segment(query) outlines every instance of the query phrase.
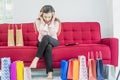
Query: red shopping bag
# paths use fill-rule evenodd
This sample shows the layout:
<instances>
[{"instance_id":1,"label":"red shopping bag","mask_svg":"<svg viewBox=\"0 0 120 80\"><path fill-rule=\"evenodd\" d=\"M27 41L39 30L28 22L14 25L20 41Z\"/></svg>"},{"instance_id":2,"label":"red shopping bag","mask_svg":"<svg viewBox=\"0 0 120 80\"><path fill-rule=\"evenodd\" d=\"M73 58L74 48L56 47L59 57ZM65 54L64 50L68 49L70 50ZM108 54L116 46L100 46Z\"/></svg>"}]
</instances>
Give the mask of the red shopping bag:
<instances>
[{"instance_id":1,"label":"red shopping bag","mask_svg":"<svg viewBox=\"0 0 120 80\"><path fill-rule=\"evenodd\" d=\"M89 77L89 80L97 80L96 73L96 60L95 62L93 52L88 52L88 65L89 75L88 73ZM91 55L92 57L93 58L90 57Z\"/></svg>"}]
</instances>

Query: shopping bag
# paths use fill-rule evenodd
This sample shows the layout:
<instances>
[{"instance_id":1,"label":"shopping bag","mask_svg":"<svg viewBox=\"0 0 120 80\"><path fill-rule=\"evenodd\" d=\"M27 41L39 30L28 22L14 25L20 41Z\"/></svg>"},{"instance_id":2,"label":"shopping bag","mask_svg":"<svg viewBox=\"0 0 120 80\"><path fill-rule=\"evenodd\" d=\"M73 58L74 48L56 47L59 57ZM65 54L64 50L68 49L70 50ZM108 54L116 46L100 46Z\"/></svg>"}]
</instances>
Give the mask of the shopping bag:
<instances>
[{"instance_id":1,"label":"shopping bag","mask_svg":"<svg viewBox=\"0 0 120 80\"><path fill-rule=\"evenodd\" d=\"M60 75L62 80L67 80L67 76L68 68L68 61L66 60L61 60L60 71Z\"/></svg>"},{"instance_id":2,"label":"shopping bag","mask_svg":"<svg viewBox=\"0 0 120 80\"><path fill-rule=\"evenodd\" d=\"M73 79L73 59L70 59L69 62L68 71L67 75L67 79Z\"/></svg>"},{"instance_id":3,"label":"shopping bag","mask_svg":"<svg viewBox=\"0 0 120 80\"><path fill-rule=\"evenodd\" d=\"M120 80L120 70L119 70L116 80Z\"/></svg>"},{"instance_id":4,"label":"shopping bag","mask_svg":"<svg viewBox=\"0 0 120 80\"><path fill-rule=\"evenodd\" d=\"M15 25L16 27L16 46L24 46L23 37L22 29L22 25L21 23L20 30L17 25Z\"/></svg>"},{"instance_id":5,"label":"shopping bag","mask_svg":"<svg viewBox=\"0 0 120 80\"><path fill-rule=\"evenodd\" d=\"M88 80L88 75L86 63L86 57L84 56L78 56L79 62L79 80Z\"/></svg>"},{"instance_id":6,"label":"shopping bag","mask_svg":"<svg viewBox=\"0 0 120 80\"><path fill-rule=\"evenodd\" d=\"M104 65L104 78L108 80L115 80L115 67L112 65L106 64L108 65Z\"/></svg>"},{"instance_id":7,"label":"shopping bag","mask_svg":"<svg viewBox=\"0 0 120 80\"><path fill-rule=\"evenodd\" d=\"M17 80L17 76L16 69L16 63L14 61L12 64L11 62L10 69L10 80Z\"/></svg>"},{"instance_id":8,"label":"shopping bag","mask_svg":"<svg viewBox=\"0 0 120 80\"><path fill-rule=\"evenodd\" d=\"M73 59L73 79L71 80L79 80L79 60L77 59Z\"/></svg>"},{"instance_id":9,"label":"shopping bag","mask_svg":"<svg viewBox=\"0 0 120 80\"><path fill-rule=\"evenodd\" d=\"M14 35L14 30L13 25L11 30L10 25L8 25L8 46L15 46Z\"/></svg>"},{"instance_id":10,"label":"shopping bag","mask_svg":"<svg viewBox=\"0 0 120 80\"><path fill-rule=\"evenodd\" d=\"M31 69L28 67L24 67L24 80L32 80L31 73Z\"/></svg>"},{"instance_id":11,"label":"shopping bag","mask_svg":"<svg viewBox=\"0 0 120 80\"><path fill-rule=\"evenodd\" d=\"M16 61L16 66L17 76L17 80L24 80L24 65L23 61Z\"/></svg>"},{"instance_id":12,"label":"shopping bag","mask_svg":"<svg viewBox=\"0 0 120 80\"><path fill-rule=\"evenodd\" d=\"M1 58L1 80L10 80L10 67L11 61L9 57L3 57L5 58Z\"/></svg>"},{"instance_id":13,"label":"shopping bag","mask_svg":"<svg viewBox=\"0 0 120 80\"><path fill-rule=\"evenodd\" d=\"M104 72L102 59L102 55L101 51L97 52L96 53L96 70L97 76L97 80L104 80Z\"/></svg>"},{"instance_id":14,"label":"shopping bag","mask_svg":"<svg viewBox=\"0 0 120 80\"><path fill-rule=\"evenodd\" d=\"M94 56L93 52L88 52L88 65L89 75L88 73L89 77L89 80L97 80L96 73L96 61L94 60ZM89 57L92 56L92 58Z\"/></svg>"}]
</instances>

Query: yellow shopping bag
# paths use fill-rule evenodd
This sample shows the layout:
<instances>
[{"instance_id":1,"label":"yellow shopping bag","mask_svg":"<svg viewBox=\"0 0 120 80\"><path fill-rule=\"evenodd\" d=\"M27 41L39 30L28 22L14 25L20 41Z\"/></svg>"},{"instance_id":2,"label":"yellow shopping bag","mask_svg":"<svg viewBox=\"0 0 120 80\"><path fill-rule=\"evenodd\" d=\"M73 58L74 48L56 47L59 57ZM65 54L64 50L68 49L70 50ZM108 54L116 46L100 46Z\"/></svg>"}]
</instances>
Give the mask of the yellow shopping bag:
<instances>
[{"instance_id":1,"label":"yellow shopping bag","mask_svg":"<svg viewBox=\"0 0 120 80\"><path fill-rule=\"evenodd\" d=\"M23 61L16 61L16 66L17 76L17 80L24 80L24 65Z\"/></svg>"}]
</instances>

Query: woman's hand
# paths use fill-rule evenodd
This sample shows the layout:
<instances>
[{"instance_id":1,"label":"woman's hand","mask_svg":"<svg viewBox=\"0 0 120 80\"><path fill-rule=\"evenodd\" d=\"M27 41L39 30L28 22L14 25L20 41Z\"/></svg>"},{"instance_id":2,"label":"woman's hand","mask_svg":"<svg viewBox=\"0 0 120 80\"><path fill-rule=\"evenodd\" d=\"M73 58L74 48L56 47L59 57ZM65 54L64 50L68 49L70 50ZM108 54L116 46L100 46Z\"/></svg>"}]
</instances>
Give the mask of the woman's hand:
<instances>
[{"instance_id":1,"label":"woman's hand","mask_svg":"<svg viewBox=\"0 0 120 80\"><path fill-rule=\"evenodd\" d=\"M41 24L45 25L45 23L42 16L42 12L40 12L40 20Z\"/></svg>"},{"instance_id":2,"label":"woman's hand","mask_svg":"<svg viewBox=\"0 0 120 80\"><path fill-rule=\"evenodd\" d=\"M55 12L52 13L53 15L51 23L53 24L55 20L56 17Z\"/></svg>"}]
</instances>

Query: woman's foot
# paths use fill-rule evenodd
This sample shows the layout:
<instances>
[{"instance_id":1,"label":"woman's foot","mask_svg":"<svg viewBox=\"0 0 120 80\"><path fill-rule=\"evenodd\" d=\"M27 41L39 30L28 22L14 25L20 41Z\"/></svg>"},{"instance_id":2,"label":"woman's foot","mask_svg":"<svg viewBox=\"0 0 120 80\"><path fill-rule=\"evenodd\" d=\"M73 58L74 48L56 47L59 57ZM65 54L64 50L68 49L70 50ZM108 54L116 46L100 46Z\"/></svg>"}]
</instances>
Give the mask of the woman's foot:
<instances>
[{"instance_id":1,"label":"woman's foot","mask_svg":"<svg viewBox=\"0 0 120 80\"><path fill-rule=\"evenodd\" d=\"M35 57L32 62L30 66L30 68L36 68L37 67L37 63L39 59L38 57Z\"/></svg>"},{"instance_id":2,"label":"woman's foot","mask_svg":"<svg viewBox=\"0 0 120 80\"><path fill-rule=\"evenodd\" d=\"M52 73L54 72L48 72L47 80L48 79L52 79L53 77Z\"/></svg>"}]
</instances>

